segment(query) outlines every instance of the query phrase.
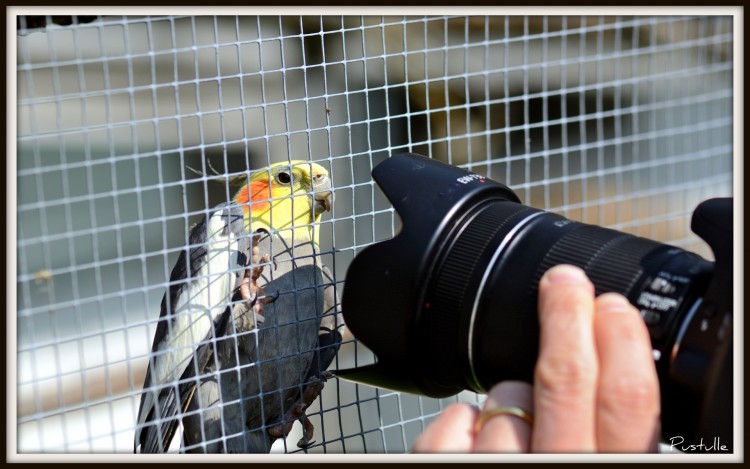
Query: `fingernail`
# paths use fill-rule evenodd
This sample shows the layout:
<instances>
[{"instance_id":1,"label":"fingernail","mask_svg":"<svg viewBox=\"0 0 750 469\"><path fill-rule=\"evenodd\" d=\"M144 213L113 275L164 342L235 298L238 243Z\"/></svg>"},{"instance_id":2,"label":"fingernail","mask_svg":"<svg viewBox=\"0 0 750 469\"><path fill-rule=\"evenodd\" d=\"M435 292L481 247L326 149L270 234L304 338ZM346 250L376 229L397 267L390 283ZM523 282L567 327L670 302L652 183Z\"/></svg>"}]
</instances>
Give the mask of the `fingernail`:
<instances>
[{"instance_id":1,"label":"fingernail","mask_svg":"<svg viewBox=\"0 0 750 469\"><path fill-rule=\"evenodd\" d=\"M570 265L557 265L546 272L545 277L548 282L555 284L579 284L588 282L588 279L584 271L578 267Z\"/></svg>"}]
</instances>

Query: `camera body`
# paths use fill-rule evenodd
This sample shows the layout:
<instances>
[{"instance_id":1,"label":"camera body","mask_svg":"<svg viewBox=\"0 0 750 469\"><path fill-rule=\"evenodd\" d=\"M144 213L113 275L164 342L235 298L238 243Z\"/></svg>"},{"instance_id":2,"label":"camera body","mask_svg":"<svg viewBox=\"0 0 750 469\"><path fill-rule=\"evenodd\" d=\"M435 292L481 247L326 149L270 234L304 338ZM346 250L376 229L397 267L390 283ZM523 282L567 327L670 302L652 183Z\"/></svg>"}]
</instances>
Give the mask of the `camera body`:
<instances>
[{"instance_id":1,"label":"camera body","mask_svg":"<svg viewBox=\"0 0 750 469\"><path fill-rule=\"evenodd\" d=\"M551 266L567 262L584 269L599 293L613 291L623 294L640 310L650 332L662 393L662 428L664 436L732 440L732 199L713 199L702 203L694 211L691 228L713 249L715 263L676 247L600 227L575 222L551 213L524 206L510 188L484 177L414 154L398 154L377 165L372 175L401 217L403 228L394 238L368 247L357 255L348 269L342 301L344 320L354 335L377 355L376 364L334 372L338 377L384 388L435 397L446 397L464 390L487 392L494 384L511 378L531 382L538 353L539 333L536 307L538 280Z\"/></svg>"}]
</instances>

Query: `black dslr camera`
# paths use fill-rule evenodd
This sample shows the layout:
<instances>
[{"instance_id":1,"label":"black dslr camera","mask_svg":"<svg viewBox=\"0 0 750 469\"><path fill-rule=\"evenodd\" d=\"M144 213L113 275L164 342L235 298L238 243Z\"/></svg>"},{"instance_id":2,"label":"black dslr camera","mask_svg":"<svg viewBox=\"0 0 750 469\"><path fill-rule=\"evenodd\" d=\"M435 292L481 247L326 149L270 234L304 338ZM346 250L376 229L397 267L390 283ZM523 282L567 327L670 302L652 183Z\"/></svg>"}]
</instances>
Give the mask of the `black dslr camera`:
<instances>
[{"instance_id":1,"label":"black dslr camera","mask_svg":"<svg viewBox=\"0 0 750 469\"><path fill-rule=\"evenodd\" d=\"M713 437L732 445L732 317L733 309L732 198L712 199L699 204L693 215L691 229L709 244L716 258L713 263L683 249L601 227L575 222L551 213L525 206L508 187L479 175L414 154L400 154L380 163L371 173L402 218L403 228L395 238L368 247L356 256L348 269L342 303L345 322L354 335L377 355L376 364L335 372L341 378L385 388L434 397L446 397L464 390L487 392L495 383L510 379L531 381L538 351L537 289L540 278L551 266L564 263L581 266L596 287L596 293L619 292L638 308L650 332L662 393L662 429L665 439L676 434L688 441L700 438L709 443Z\"/></svg>"}]
</instances>

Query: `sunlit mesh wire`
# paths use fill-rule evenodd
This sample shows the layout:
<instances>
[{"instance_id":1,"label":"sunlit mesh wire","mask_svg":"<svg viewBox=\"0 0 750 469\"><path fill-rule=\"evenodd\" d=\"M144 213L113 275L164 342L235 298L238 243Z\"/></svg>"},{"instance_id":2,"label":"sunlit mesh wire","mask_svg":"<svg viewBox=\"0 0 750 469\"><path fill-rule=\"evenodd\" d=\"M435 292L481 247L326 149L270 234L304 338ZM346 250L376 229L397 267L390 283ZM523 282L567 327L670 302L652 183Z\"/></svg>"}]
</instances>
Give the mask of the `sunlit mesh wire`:
<instances>
[{"instance_id":1,"label":"sunlit mesh wire","mask_svg":"<svg viewBox=\"0 0 750 469\"><path fill-rule=\"evenodd\" d=\"M401 222L370 177L372 167L393 153L413 151L472 170L511 186L528 205L710 254L689 230L690 213L699 200L732 194L732 17L292 17L106 17L20 18L17 38L17 219L17 416L18 452L131 452L141 389L161 300L172 268L193 224L235 192L223 175L240 175L276 162L298 159L319 163L330 172L335 194L334 211L320 223L320 259L331 268L340 296L348 264L363 247L394 235ZM470 393L439 401L331 379L308 413L316 429L311 452L404 453L430 420L453 401L480 403L483 398ZM345 342L333 366L343 368L373 360L364 348ZM301 433L297 424L287 441L278 441L272 451L300 451L295 444Z\"/></svg>"}]
</instances>

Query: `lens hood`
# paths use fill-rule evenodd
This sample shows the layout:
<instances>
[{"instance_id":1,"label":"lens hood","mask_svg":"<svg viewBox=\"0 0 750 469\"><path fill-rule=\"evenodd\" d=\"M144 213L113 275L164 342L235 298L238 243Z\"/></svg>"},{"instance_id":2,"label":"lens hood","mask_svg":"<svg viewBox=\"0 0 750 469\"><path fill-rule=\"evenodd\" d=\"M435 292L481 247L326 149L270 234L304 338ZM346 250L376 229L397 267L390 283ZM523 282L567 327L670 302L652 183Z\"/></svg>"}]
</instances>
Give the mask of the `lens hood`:
<instances>
[{"instance_id":1,"label":"lens hood","mask_svg":"<svg viewBox=\"0 0 750 469\"><path fill-rule=\"evenodd\" d=\"M448 233L462 221L460 214L479 201L496 199L520 202L514 192L504 185L473 173L414 154L398 154L374 167L372 175L401 218L403 228L394 238L367 247L356 256L348 269L342 301L344 320L353 334L377 356L377 362L371 365L336 371L336 376L380 387L436 397L446 397L461 391L462 387L451 387L440 389L426 383L423 374L425 362L420 359L424 351L415 330L420 314L424 309L424 280Z\"/></svg>"}]
</instances>

